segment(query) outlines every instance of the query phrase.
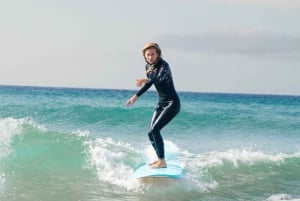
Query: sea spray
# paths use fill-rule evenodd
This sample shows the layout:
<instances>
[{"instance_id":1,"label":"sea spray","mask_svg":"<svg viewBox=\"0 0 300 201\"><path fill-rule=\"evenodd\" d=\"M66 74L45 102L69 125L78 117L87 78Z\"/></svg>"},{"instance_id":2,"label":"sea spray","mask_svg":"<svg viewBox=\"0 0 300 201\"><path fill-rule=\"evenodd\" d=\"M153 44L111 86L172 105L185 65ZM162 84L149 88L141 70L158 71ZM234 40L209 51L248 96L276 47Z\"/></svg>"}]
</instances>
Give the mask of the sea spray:
<instances>
[{"instance_id":1,"label":"sea spray","mask_svg":"<svg viewBox=\"0 0 300 201\"><path fill-rule=\"evenodd\" d=\"M86 143L90 157L90 162L93 167L95 167L99 179L104 182L122 187L129 190L132 189L138 189L139 184L137 180L133 176L133 172L134 168L141 160L141 156L137 150L136 150L128 144L123 143L119 141L117 143L110 138L104 139L98 138L94 141L91 141Z\"/></svg>"},{"instance_id":2,"label":"sea spray","mask_svg":"<svg viewBox=\"0 0 300 201\"><path fill-rule=\"evenodd\" d=\"M0 158L4 157L5 156L10 153L10 146L12 142L15 135L20 135L22 134L24 129L28 127L35 127L41 130L41 131L45 131L45 127L42 126L37 124L32 120L29 118L20 118L18 119L10 117L6 117L8 118L4 118L0 119Z\"/></svg>"}]
</instances>

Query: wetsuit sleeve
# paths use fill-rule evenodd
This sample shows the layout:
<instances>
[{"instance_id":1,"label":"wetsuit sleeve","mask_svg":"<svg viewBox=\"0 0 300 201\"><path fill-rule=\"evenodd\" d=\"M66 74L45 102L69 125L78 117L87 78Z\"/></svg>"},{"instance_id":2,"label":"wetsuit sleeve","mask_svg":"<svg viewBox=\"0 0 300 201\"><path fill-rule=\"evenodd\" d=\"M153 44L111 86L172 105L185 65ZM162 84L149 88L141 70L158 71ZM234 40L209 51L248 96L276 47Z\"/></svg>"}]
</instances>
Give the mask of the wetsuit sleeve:
<instances>
[{"instance_id":1,"label":"wetsuit sleeve","mask_svg":"<svg viewBox=\"0 0 300 201\"><path fill-rule=\"evenodd\" d=\"M141 88L141 89L135 94L139 97L151 87L153 83L149 78L148 80Z\"/></svg>"},{"instance_id":2,"label":"wetsuit sleeve","mask_svg":"<svg viewBox=\"0 0 300 201\"><path fill-rule=\"evenodd\" d=\"M151 87L153 83L153 80L151 78L149 73L146 74L148 79L146 83L140 88L141 89L135 94L139 97ZM150 66L148 65L146 65L145 68L146 72Z\"/></svg>"}]
</instances>

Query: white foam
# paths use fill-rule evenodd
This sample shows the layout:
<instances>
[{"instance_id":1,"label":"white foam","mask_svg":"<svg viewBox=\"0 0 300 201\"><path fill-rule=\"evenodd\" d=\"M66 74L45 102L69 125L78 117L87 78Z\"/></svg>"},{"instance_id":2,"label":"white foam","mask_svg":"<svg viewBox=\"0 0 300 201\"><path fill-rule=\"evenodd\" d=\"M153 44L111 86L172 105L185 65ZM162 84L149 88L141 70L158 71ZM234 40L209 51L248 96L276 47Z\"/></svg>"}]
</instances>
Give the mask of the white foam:
<instances>
[{"instance_id":1,"label":"white foam","mask_svg":"<svg viewBox=\"0 0 300 201\"><path fill-rule=\"evenodd\" d=\"M74 131L71 133L79 137L89 137L90 133L88 130L82 130L78 129Z\"/></svg>"},{"instance_id":2,"label":"white foam","mask_svg":"<svg viewBox=\"0 0 300 201\"><path fill-rule=\"evenodd\" d=\"M298 198L285 194L275 194L277 195L273 195L266 199L268 200L265 201L300 201L300 200L299 196Z\"/></svg>"},{"instance_id":3,"label":"white foam","mask_svg":"<svg viewBox=\"0 0 300 201\"><path fill-rule=\"evenodd\" d=\"M98 177L101 181L116 185L124 188L128 190L135 190L139 189L140 185L138 181L133 177L133 168L132 166L136 165L135 157L133 156L138 156L138 151L135 150L131 145L120 142L113 141L111 138L103 139L99 138L94 141L87 142L89 155L90 155L90 162L92 166L96 168L97 173Z\"/></svg>"},{"instance_id":4,"label":"white foam","mask_svg":"<svg viewBox=\"0 0 300 201\"><path fill-rule=\"evenodd\" d=\"M240 163L255 164L253 163L260 162L276 162L280 163L284 161L284 159L285 155L280 153L275 155L271 154L267 154L260 151L253 151L245 150L231 149L225 152L215 152L210 154L209 156L209 160L212 165L218 164L219 165L223 164L224 160L226 160L232 162L235 167L238 167Z\"/></svg>"},{"instance_id":5,"label":"white foam","mask_svg":"<svg viewBox=\"0 0 300 201\"><path fill-rule=\"evenodd\" d=\"M38 129L43 132L47 130L44 126L39 125L32 120L28 118L23 118L17 119L9 117L7 118L0 119L0 158L4 157L5 156L10 153L10 144L12 143L13 137L13 136L22 134L24 127L24 126L28 125Z\"/></svg>"},{"instance_id":6,"label":"white foam","mask_svg":"<svg viewBox=\"0 0 300 201\"><path fill-rule=\"evenodd\" d=\"M24 119L19 119L7 118L3 118L5 119L0 119L0 159L10 153L10 145L12 141L12 137L15 135L23 133L22 132L22 126L26 120Z\"/></svg>"},{"instance_id":7,"label":"white foam","mask_svg":"<svg viewBox=\"0 0 300 201\"><path fill-rule=\"evenodd\" d=\"M193 164L203 167L207 166L207 167L223 165L225 161L230 162L232 163L234 167L239 167L240 164L245 164L252 165L256 163L261 162L265 163L270 162L275 163L279 165L282 163L284 163L286 159L291 158L296 158L300 157L300 152L292 153L288 154L282 153L265 153L261 151L253 151L245 149L232 149L222 152L218 152L216 151L212 152L207 155L198 155L194 154L194 155L187 152L185 154L187 158L196 158L199 160L193 161L198 164Z\"/></svg>"},{"instance_id":8,"label":"white foam","mask_svg":"<svg viewBox=\"0 0 300 201\"><path fill-rule=\"evenodd\" d=\"M165 158L168 162L172 163L176 163L178 165L184 165L178 161L178 157L180 153L180 150L177 145L170 141L166 140L164 141L165 151ZM145 149L144 152L145 158L145 162L152 162L158 159L155 152L152 146L148 144Z\"/></svg>"},{"instance_id":9,"label":"white foam","mask_svg":"<svg viewBox=\"0 0 300 201\"><path fill-rule=\"evenodd\" d=\"M186 188L187 190L191 189L203 191L208 191L217 188L218 184L207 172L211 167L222 166L226 163L231 163L234 167L238 167L243 164L249 165L253 165L257 163L274 163L278 165L284 163L286 159L291 158L300 157L300 152L288 154L280 153L265 153L261 151L256 151L244 149L232 149L222 152L215 151L207 154L194 154L187 151L180 151L177 145L170 141L165 141L166 158L168 162L175 162L185 169L183 178L182 179L186 184ZM99 180L122 187L128 190L133 190L140 189L141 185L133 176L134 167L143 162L148 162L156 160L156 155L151 145L147 144L141 151L134 148L129 144L112 140L111 138L103 139L99 138L94 141L87 142L88 151L90 158L90 164L96 169Z\"/></svg>"},{"instance_id":10,"label":"white foam","mask_svg":"<svg viewBox=\"0 0 300 201\"><path fill-rule=\"evenodd\" d=\"M273 163L277 165L284 164L287 159L292 158L300 158L300 152L292 153L288 154L280 153L265 153L261 151L254 151L243 149L231 149L223 152L219 152L215 151L207 154L194 154L187 151L181 151L181 160L185 167L185 173L184 177L191 188L196 188L201 191L205 191L207 190L216 188L219 184L213 179L208 172L211 167L215 167L222 166L226 163L231 163L233 167L237 168L243 164L250 165L254 165L258 163Z\"/></svg>"}]
</instances>

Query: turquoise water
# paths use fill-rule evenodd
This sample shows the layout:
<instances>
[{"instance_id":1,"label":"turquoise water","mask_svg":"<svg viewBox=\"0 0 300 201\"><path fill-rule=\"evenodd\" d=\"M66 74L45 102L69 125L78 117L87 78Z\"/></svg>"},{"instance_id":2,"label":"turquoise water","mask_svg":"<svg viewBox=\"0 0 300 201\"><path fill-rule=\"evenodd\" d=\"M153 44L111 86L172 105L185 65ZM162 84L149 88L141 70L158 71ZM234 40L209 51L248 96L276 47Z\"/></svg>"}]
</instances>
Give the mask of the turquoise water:
<instances>
[{"instance_id":1,"label":"turquoise water","mask_svg":"<svg viewBox=\"0 0 300 201\"><path fill-rule=\"evenodd\" d=\"M155 180L143 183L133 178L133 170L142 163L154 160L155 156L147 137L147 128L157 100L156 92L148 92L140 98L133 107L127 108L124 103L135 92L124 90L106 90L26 87L0 86L0 200L12 201L29 200L135 200L143 201L158 200L188 200L192 201L205 200L219 201L224 200L300 200L300 96L280 96L231 94L179 93L182 103L181 114L162 131L165 140L167 160L181 165L184 169L184 177L178 180Z\"/></svg>"}]
</instances>

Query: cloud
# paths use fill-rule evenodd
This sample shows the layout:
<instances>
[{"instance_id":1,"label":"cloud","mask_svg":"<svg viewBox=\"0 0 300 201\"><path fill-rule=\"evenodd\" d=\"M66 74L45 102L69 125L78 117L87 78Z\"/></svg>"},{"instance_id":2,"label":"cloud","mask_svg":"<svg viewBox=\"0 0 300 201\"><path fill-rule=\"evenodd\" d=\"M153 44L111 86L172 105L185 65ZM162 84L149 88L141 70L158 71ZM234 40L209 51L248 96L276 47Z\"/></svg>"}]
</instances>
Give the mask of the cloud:
<instances>
[{"instance_id":1,"label":"cloud","mask_svg":"<svg viewBox=\"0 0 300 201\"><path fill-rule=\"evenodd\" d=\"M255 6L266 7L275 7L280 8L289 7L287 8L296 7L300 7L300 1L298 0L213 0L215 1L207 0L202 0L211 3L219 3L235 5Z\"/></svg>"},{"instance_id":2,"label":"cloud","mask_svg":"<svg viewBox=\"0 0 300 201\"><path fill-rule=\"evenodd\" d=\"M224 54L222 55L230 54L253 55L284 57L295 57L300 58L300 36L281 33L268 32L246 31L241 32L227 31L222 31L218 32L209 32L194 34L179 35L177 34L166 34L157 36L157 40L167 48L171 48L179 50L190 51L205 54Z\"/></svg>"}]
</instances>

